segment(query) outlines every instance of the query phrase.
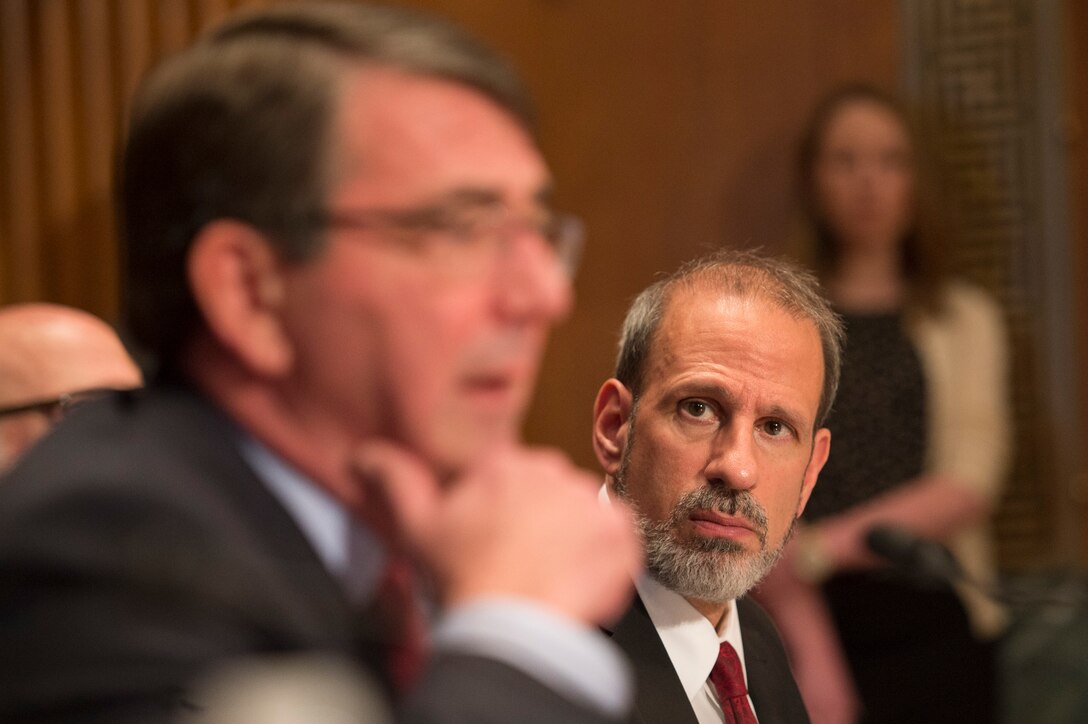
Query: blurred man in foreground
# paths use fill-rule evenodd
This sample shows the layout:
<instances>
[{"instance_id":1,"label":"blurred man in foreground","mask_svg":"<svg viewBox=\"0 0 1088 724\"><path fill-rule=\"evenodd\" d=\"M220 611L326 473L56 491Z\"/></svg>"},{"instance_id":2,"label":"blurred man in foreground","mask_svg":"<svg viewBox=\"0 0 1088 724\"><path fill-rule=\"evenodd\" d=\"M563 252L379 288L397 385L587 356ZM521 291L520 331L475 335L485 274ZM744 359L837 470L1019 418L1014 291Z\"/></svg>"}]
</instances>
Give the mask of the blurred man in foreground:
<instances>
[{"instance_id":1,"label":"blurred man in foreground","mask_svg":"<svg viewBox=\"0 0 1088 724\"><path fill-rule=\"evenodd\" d=\"M141 385L141 374L112 328L100 319L79 309L46 303L25 303L0 308L0 472L5 471L72 407L109 390L135 388Z\"/></svg>"},{"instance_id":2,"label":"blurred man in foreground","mask_svg":"<svg viewBox=\"0 0 1088 724\"><path fill-rule=\"evenodd\" d=\"M644 291L634 302L625 320L615 377L603 384L595 403L594 448L606 474L606 496L632 504L646 549L648 573L637 582L638 598L613 631L613 638L631 657L637 672L637 711L644 721L754 724L753 708L761 724L809 721L780 641L764 611L744 595L771 569L780 554L829 454L830 433L820 425L834 398L838 377L842 329L811 277L779 261L741 253L723 252L695 261Z\"/></svg>"},{"instance_id":3,"label":"blurred man in foreground","mask_svg":"<svg viewBox=\"0 0 1088 724\"><path fill-rule=\"evenodd\" d=\"M640 557L628 514L598 507L591 477L556 452L527 449L518 438L548 329L569 311L579 225L549 208L550 176L531 135L527 100L511 71L485 48L445 23L394 8L310 3L264 10L221 27L153 72L136 100L120 168L129 318L135 338L159 358L159 369L148 393L102 403L62 428L24 462L0 501L0 697L0 720L154 721L207 707L190 684L246 657L328 651L358 664L403 700L404 719L434 721L597 722L623 717L630 691L621 655L593 627L621 613ZM428 570L443 614L430 640L433 652L422 681L417 672L423 643L405 562L408 556ZM110 455L89 457L88 444Z\"/></svg>"}]
</instances>

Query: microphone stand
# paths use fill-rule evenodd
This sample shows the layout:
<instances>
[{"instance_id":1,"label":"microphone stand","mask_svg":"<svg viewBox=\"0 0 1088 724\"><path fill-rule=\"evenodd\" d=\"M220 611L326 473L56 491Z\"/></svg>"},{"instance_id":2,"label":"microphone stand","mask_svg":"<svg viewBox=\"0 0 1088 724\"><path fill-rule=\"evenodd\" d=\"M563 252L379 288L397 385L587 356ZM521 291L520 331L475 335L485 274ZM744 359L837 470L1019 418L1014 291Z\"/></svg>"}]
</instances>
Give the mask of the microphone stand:
<instances>
[{"instance_id":1,"label":"microphone stand","mask_svg":"<svg viewBox=\"0 0 1088 724\"><path fill-rule=\"evenodd\" d=\"M1056 607L1074 609L1085 605L1088 600L1088 593L1083 582L1074 582L1075 590L1051 591L1028 590L1025 586L983 582L967 575L948 549L940 543L919 537L900 527L883 524L871 527L866 536L866 543L869 550L887 562L894 568L909 575L919 583L932 585L937 584L966 585L982 593L994 601L1019 609L1037 607Z\"/></svg>"}]
</instances>

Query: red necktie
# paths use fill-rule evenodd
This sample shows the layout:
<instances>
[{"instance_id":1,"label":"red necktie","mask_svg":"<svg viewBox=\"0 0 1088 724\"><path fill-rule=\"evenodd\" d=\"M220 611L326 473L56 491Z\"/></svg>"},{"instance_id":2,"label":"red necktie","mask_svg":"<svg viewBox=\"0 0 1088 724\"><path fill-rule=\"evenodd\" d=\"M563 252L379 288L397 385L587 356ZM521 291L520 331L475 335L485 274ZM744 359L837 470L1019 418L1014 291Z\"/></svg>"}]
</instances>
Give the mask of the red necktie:
<instances>
[{"instance_id":1,"label":"red necktie","mask_svg":"<svg viewBox=\"0 0 1088 724\"><path fill-rule=\"evenodd\" d=\"M369 602L369 610L378 617L386 645L385 664L393 686L399 694L404 694L421 677L428 653L428 636L420 593L421 582L395 526L386 502L375 488L369 498L372 505L368 510L355 510L371 534L380 540L385 551L384 567L376 585L368 589L366 573L358 577L362 590L353 590L354 577L349 574L349 597L359 603ZM365 553L373 544L360 539L358 527L352 526L348 534L348 569L365 569L374 565L373 556Z\"/></svg>"},{"instance_id":2,"label":"red necktie","mask_svg":"<svg viewBox=\"0 0 1088 724\"><path fill-rule=\"evenodd\" d=\"M730 643L724 642L720 644L719 655L709 677L717 692L726 724L758 724L748 700L743 671L737 653Z\"/></svg>"},{"instance_id":3,"label":"red necktie","mask_svg":"<svg viewBox=\"0 0 1088 724\"><path fill-rule=\"evenodd\" d=\"M411 689L421 676L427 657L427 628L418 593L418 583L416 573L410 561L402 554L394 554L387 565L377 591L376 601L382 618L390 630L387 664L390 671L390 678L398 693L404 694Z\"/></svg>"}]
</instances>

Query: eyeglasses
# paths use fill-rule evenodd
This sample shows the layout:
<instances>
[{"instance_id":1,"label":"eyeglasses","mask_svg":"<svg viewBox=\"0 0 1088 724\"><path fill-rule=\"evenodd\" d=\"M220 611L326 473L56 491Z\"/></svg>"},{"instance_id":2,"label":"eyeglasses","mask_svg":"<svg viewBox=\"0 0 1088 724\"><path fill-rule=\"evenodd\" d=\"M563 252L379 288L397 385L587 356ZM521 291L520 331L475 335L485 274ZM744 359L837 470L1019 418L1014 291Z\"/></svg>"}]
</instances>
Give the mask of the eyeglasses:
<instances>
[{"instance_id":1,"label":"eyeglasses","mask_svg":"<svg viewBox=\"0 0 1088 724\"><path fill-rule=\"evenodd\" d=\"M0 417L12 416L29 412L39 412L45 415L52 421L59 421L73 409L83 404L104 398L114 393L123 391L115 388L95 388L68 393L65 393L53 398L33 401L17 405L0 408Z\"/></svg>"},{"instance_id":2,"label":"eyeglasses","mask_svg":"<svg viewBox=\"0 0 1088 724\"><path fill-rule=\"evenodd\" d=\"M584 226L580 219L572 215L541 209L527 215L516 215L503 202L474 200L401 210L330 211L318 216L321 225L376 231L393 236L401 243L433 260L445 272L462 277L473 277L491 268L517 233L527 231L537 235L544 240L557 268L569 278L573 278L577 270L584 242Z\"/></svg>"}]
</instances>

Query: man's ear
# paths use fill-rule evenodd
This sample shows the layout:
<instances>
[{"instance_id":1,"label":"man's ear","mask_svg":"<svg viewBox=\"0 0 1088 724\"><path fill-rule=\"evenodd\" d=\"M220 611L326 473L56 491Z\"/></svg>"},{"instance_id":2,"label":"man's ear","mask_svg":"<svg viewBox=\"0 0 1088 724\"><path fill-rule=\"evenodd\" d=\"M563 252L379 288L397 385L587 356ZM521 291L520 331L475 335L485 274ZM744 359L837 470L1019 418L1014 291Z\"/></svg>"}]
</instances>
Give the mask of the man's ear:
<instances>
[{"instance_id":1,"label":"man's ear","mask_svg":"<svg viewBox=\"0 0 1088 724\"><path fill-rule=\"evenodd\" d=\"M803 481L799 505L796 515L800 517L805 507L815 485L819 474L826 462L830 453L831 433L828 428L819 428L815 434L811 456L805 471Z\"/></svg>"},{"instance_id":2,"label":"man's ear","mask_svg":"<svg viewBox=\"0 0 1088 724\"><path fill-rule=\"evenodd\" d=\"M604 383L598 393L594 404L593 447L602 469L610 476L614 476L619 468L627 442L630 416L633 402L633 396L626 386L615 378L611 378Z\"/></svg>"},{"instance_id":3,"label":"man's ear","mask_svg":"<svg viewBox=\"0 0 1088 724\"><path fill-rule=\"evenodd\" d=\"M280 312L285 302L285 285L278 256L262 233L248 224L232 220L217 220L206 225L194 240L187 259L188 280L196 303L212 336L253 373L265 377L275 377L286 373L293 365L293 347L284 329Z\"/></svg>"}]
</instances>

